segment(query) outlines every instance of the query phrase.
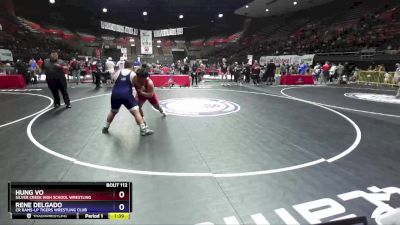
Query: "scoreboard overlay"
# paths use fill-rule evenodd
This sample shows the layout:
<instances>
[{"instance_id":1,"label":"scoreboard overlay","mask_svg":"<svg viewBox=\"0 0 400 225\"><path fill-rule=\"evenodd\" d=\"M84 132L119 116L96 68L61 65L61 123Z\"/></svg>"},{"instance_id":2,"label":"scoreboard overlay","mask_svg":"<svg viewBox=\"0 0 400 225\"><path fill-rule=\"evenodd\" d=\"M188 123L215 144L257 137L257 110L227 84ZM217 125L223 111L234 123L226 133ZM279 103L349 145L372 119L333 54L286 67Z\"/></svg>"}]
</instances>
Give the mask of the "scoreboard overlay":
<instances>
[{"instance_id":1,"label":"scoreboard overlay","mask_svg":"<svg viewBox=\"0 0 400 225\"><path fill-rule=\"evenodd\" d=\"M107 219L116 220L129 219L132 211L132 182L8 182L8 211L12 219Z\"/></svg>"}]
</instances>

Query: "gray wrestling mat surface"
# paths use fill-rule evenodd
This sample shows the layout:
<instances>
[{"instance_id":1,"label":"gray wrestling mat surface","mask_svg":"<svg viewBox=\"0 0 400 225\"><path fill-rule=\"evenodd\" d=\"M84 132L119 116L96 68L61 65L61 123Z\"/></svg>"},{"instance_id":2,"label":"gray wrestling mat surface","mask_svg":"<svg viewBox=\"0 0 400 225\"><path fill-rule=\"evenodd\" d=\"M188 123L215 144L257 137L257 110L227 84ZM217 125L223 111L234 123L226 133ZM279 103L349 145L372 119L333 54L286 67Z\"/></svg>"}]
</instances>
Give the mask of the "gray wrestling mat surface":
<instances>
[{"instance_id":1,"label":"gray wrestling mat surface","mask_svg":"<svg viewBox=\"0 0 400 225\"><path fill-rule=\"evenodd\" d=\"M225 87L215 84L203 88L157 89L159 97L170 115L165 119L146 102L144 109L145 117L149 127L155 130L155 135L141 138L133 117L123 108L111 126L109 135L102 135L101 130L110 106L110 89L95 90L89 84L69 89L73 109L52 109L41 114L32 115L48 107L51 102L46 96L52 96L47 89L22 91L0 91L0 171L1 179L0 224L269 224L313 224L355 216L366 216L371 224L375 224L375 214L400 207L400 104L369 101L346 97L345 93L369 93L387 95L395 95L395 90L368 89L359 87ZM7 181L133 181L133 211L131 221L97 221L11 220L7 212Z\"/></svg>"}]
</instances>

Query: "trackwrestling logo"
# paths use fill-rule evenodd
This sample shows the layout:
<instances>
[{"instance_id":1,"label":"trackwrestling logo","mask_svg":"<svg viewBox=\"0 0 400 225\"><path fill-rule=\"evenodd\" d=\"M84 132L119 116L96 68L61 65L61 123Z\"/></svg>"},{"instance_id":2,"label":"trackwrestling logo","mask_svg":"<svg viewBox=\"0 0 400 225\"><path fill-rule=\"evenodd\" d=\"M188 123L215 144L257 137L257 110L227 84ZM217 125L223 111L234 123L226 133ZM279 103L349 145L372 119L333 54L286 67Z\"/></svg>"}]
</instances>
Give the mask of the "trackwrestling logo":
<instances>
[{"instance_id":1,"label":"trackwrestling logo","mask_svg":"<svg viewBox=\"0 0 400 225\"><path fill-rule=\"evenodd\" d=\"M174 99L169 99L160 101L160 106L169 114L178 116L197 117L209 117L226 115L238 112L240 110L240 106L237 104L229 101L217 99L203 98L178 98Z\"/></svg>"},{"instance_id":2,"label":"trackwrestling logo","mask_svg":"<svg viewBox=\"0 0 400 225\"><path fill-rule=\"evenodd\" d=\"M397 225L400 217L400 212L398 198L400 194L400 188L391 186L392 187L380 188L376 186L368 187L367 191L361 190L356 190L330 197L323 198L316 200L297 204L290 207L275 209L273 213L265 213L269 216L266 218L261 212L249 216L253 222L249 222L249 224L273 224L286 225L317 224L358 217L352 210L345 207L347 202L356 201L365 210L370 208L372 212L364 212L363 216L371 219L369 224L374 224L374 222L379 225ZM229 216L216 223L210 222L197 223L196 225L208 225L223 224L222 221L227 225L241 225L240 219L235 216ZM292 214L293 209L298 213ZM307 223L301 222L306 221Z\"/></svg>"},{"instance_id":3,"label":"trackwrestling logo","mask_svg":"<svg viewBox=\"0 0 400 225\"><path fill-rule=\"evenodd\" d=\"M343 94L347 97L348 97L361 100L371 101L384 103L399 104L400 104L400 99L395 99L397 98L393 95L378 94L370 93L347 93Z\"/></svg>"},{"instance_id":4,"label":"trackwrestling logo","mask_svg":"<svg viewBox=\"0 0 400 225\"><path fill-rule=\"evenodd\" d=\"M303 84L304 82L303 78L300 77L295 83L298 84Z\"/></svg>"}]
</instances>

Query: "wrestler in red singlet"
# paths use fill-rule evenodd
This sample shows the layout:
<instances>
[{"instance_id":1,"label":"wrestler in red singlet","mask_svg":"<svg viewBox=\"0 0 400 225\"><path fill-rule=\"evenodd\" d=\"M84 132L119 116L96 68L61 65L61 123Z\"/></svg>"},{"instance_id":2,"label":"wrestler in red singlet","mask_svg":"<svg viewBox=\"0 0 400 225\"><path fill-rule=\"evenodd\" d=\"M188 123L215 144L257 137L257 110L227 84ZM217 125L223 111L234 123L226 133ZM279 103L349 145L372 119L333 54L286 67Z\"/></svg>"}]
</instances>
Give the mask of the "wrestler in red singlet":
<instances>
[{"instance_id":1,"label":"wrestler in red singlet","mask_svg":"<svg viewBox=\"0 0 400 225\"><path fill-rule=\"evenodd\" d=\"M155 91L154 85L152 81L149 77L149 74L145 68L146 68L144 64L137 72L136 76L134 78L134 85L137 92L137 96L136 97L139 107L141 113L143 117L142 105L148 100L152 105L155 108L161 113L163 117L166 117L167 115L160 106L159 103L158 97Z\"/></svg>"}]
</instances>

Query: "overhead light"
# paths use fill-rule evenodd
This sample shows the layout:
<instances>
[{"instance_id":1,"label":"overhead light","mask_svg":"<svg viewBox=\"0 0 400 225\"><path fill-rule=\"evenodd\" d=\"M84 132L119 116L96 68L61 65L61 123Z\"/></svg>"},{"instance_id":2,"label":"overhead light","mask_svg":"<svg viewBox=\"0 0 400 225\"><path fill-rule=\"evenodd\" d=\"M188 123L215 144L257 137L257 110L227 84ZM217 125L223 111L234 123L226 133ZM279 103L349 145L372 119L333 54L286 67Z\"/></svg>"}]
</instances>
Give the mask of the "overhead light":
<instances>
[{"instance_id":1,"label":"overhead light","mask_svg":"<svg viewBox=\"0 0 400 225\"><path fill-rule=\"evenodd\" d=\"M246 4L245 8L249 8L248 4L247 6Z\"/></svg>"},{"instance_id":2,"label":"overhead light","mask_svg":"<svg viewBox=\"0 0 400 225\"><path fill-rule=\"evenodd\" d=\"M161 40L157 40L157 43L161 43Z\"/></svg>"},{"instance_id":3,"label":"overhead light","mask_svg":"<svg viewBox=\"0 0 400 225\"><path fill-rule=\"evenodd\" d=\"M102 12L103 10L103 13L107 13L108 11L108 9L107 8L103 8Z\"/></svg>"},{"instance_id":4,"label":"overhead light","mask_svg":"<svg viewBox=\"0 0 400 225\"><path fill-rule=\"evenodd\" d=\"M268 8L264 11L269 12L269 9Z\"/></svg>"},{"instance_id":5,"label":"overhead light","mask_svg":"<svg viewBox=\"0 0 400 225\"><path fill-rule=\"evenodd\" d=\"M49 0L50 4L54 4L55 2L55 0Z\"/></svg>"},{"instance_id":6,"label":"overhead light","mask_svg":"<svg viewBox=\"0 0 400 225\"><path fill-rule=\"evenodd\" d=\"M157 48L160 48L162 46L158 45L157 44Z\"/></svg>"},{"instance_id":7,"label":"overhead light","mask_svg":"<svg viewBox=\"0 0 400 225\"><path fill-rule=\"evenodd\" d=\"M136 46L134 45L136 44L131 44L132 47Z\"/></svg>"},{"instance_id":8,"label":"overhead light","mask_svg":"<svg viewBox=\"0 0 400 225\"><path fill-rule=\"evenodd\" d=\"M179 19L183 19L184 16L183 15L179 15Z\"/></svg>"},{"instance_id":9,"label":"overhead light","mask_svg":"<svg viewBox=\"0 0 400 225\"><path fill-rule=\"evenodd\" d=\"M217 17L222 18L223 16L223 14L221 13L217 15L219 16Z\"/></svg>"},{"instance_id":10,"label":"overhead light","mask_svg":"<svg viewBox=\"0 0 400 225\"><path fill-rule=\"evenodd\" d=\"M143 16L147 16L148 14L145 10L143 13Z\"/></svg>"},{"instance_id":11,"label":"overhead light","mask_svg":"<svg viewBox=\"0 0 400 225\"><path fill-rule=\"evenodd\" d=\"M132 38L130 38L130 42L134 42L135 40Z\"/></svg>"},{"instance_id":12,"label":"overhead light","mask_svg":"<svg viewBox=\"0 0 400 225\"><path fill-rule=\"evenodd\" d=\"M296 5L299 3L296 1L294 1L293 4Z\"/></svg>"}]
</instances>

